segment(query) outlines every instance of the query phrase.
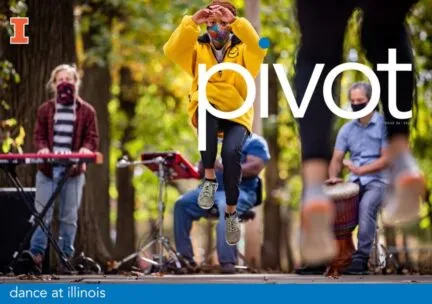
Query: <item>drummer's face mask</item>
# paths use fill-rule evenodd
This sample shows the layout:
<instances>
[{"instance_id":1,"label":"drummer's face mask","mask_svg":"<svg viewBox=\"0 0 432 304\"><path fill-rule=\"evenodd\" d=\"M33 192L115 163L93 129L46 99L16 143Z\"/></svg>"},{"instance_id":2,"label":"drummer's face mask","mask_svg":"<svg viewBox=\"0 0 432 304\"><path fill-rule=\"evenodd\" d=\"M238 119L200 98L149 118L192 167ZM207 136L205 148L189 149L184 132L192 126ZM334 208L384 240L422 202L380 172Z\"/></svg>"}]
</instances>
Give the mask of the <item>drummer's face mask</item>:
<instances>
[{"instance_id":1,"label":"drummer's face mask","mask_svg":"<svg viewBox=\"0 0 432 304\"><path fill-rule=\"evenodd\" d=\"M363 109L367 106L368 102L364 102L366 103L356 104L351 104L351 107L354 112L355 112L359 111Z\"/></svg>"},{"instance_id":2,"label":"drummer's face mask","mask_svg":"<svg viewBox=\"0 0 432 304\"><path fill-rule=\"evenodd\" d=\"M351 102L351 107L354 112L360 111L366 107L369 101L364 90L360 88L356 88L352 90L351 89L349 98Z\"/></svg>"}]
</instances>

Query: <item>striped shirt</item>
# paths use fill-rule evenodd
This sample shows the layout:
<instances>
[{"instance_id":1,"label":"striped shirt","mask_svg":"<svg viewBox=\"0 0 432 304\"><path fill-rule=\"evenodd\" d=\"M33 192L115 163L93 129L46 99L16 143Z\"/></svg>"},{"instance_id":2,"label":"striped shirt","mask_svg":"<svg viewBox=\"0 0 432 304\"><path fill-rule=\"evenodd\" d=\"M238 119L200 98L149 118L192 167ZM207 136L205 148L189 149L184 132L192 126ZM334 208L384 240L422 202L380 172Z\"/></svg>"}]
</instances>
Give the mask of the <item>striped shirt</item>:
<instances>
[{"instance_id":1,"label":"striped shirt","mask_svg":"<svg viewBox=\"0 0 432 304\"><path fill-rule=\"evenodd\" d=\"M76 105L63 105L56 103L56 111L54 115L54 128L53 151L55 153L72 152L72 143L74 123L75 118L74 107Z\"/></svg>"}]
</instances>

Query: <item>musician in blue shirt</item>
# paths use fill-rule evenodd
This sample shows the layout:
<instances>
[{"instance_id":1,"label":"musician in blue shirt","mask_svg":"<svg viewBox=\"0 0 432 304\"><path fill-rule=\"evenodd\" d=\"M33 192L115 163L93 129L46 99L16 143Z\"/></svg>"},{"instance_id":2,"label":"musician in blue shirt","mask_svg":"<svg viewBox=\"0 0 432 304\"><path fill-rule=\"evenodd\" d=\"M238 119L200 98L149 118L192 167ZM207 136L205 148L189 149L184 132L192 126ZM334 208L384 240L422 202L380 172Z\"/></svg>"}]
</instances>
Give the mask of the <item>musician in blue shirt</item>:
<instances>
[{"instance_id":1,"label":"musician in blue shirt","mask_svg":"<svg viewBox=\"0 0 432 304\"><path fill-rule=\"evenodd\" d=\"M349 181L360 184L360 190L358 234L358 247L353 256L352 264L343 272L347 274L367 274L368 261L375 234L377 213L384 196L384 192L388 183L387 168L389 161L386 130L383 116L376 111L362 118L350 121L341 128L338 134L332 159L329 168L329 183L335 183L343 181L338 177L344 164L350 170ZM349 91L349 97L353 111L358 111L364 108L370 100L372 90L370 84L360 82L352 85ZM350 152L350 160L344 160L345 154Z\"/></svg>"},{"instance_id":2,"label":"musician in blue shirt","mask_svg":"<svg viewBox=\"0 0 432 304\"><path fill-rule=\"evenodd\" d=\"M241 162L242 172L242 180L240 186L239 198L237 204L237 211L240 218L246 212L255 206L257 199L258 184L259 182L258 176L263 169L270 158L269 150L265 139L253 133L251 136L247 138L243 146ZM209 211L200 208L197 201L200 191L200 186L199 188L190 191L181 196L175 204L174 211L174 231L176 247L178 251L192 265L196 265L194 260L193 250L190 238L190 233L193 221L196 221L203 217L209 217ZM222 273L234 273L237 260L237 250L236 246L231 246L226 242L225 233L225 208L226 202L225 193L223 187L223 174L230 174L230 168L223 168L221 163L217 161L215 165L217 178L219 186L215 195L215 203L219 212L219 221L217 225L217 253Z\"/></svg>"}]
</instances>

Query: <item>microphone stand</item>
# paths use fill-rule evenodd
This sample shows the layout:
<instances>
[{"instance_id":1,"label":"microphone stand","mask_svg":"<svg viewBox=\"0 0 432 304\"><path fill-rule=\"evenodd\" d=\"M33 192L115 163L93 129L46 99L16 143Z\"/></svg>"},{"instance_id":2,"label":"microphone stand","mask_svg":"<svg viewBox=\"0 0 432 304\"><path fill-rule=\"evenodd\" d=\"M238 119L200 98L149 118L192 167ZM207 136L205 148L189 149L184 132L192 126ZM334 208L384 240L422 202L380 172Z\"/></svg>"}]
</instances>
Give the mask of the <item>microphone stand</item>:
<instances>
[{"instance_id":1,"label":"microphone stand","mask_svg":"<svg viewBox=\"0 0 432 304\"><path fill-rule=\"evenodd\" d=\"M129 161L125 155L117 164L117 168L125 168L130 166L154 164L158 164L158 171L156 174L159 180L158 207L158 220L157 231L158 229L157 237L146 244L136 252L129 255L113 265L113 270L118 270L120 266L138 256L143 260L157 267L158 272L166 272L168 264L164 260L164 252L165 250L174 262L177 271L181 271L182 267L181 262L183 262L186 266L190 266L187 260L182 257L181 254L176 251L170 243L167 237L163 236L163 227L165 204L163 199L167 184L170 177L168 168L165 159L160 156L150 160L142 161ZM140 253L150 248L153 244L158 244L158 261L140 256ZM148 273L152 273L151 269Z\"/></svg>"}]
</instances>

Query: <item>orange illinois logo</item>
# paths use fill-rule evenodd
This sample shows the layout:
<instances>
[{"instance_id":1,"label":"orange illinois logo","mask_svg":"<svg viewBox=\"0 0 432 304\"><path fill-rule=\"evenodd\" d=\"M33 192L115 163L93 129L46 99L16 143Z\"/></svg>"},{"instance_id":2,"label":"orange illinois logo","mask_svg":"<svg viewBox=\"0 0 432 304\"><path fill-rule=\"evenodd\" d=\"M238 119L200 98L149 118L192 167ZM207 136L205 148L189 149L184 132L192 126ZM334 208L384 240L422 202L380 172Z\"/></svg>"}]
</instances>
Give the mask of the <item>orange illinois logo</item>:
<instances>
[{"instance_id":1,"label":"orange illinois logo","mask_svg":"<svg viewBox=\"0 0 432 304\"><path fill-rule=\"evenodd\" d=\"M10 17L10 22L13 26L14 29L13 32L14 33L12 37L10 37L10 44L29 44L29 39L30 38L25 35L25 26L29 24L29 18L27 17L12 17L11 19Z\"/></svg>"}]
</instances>

